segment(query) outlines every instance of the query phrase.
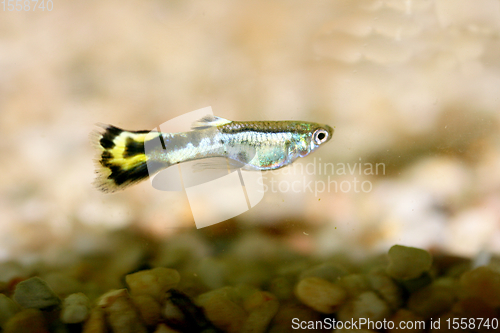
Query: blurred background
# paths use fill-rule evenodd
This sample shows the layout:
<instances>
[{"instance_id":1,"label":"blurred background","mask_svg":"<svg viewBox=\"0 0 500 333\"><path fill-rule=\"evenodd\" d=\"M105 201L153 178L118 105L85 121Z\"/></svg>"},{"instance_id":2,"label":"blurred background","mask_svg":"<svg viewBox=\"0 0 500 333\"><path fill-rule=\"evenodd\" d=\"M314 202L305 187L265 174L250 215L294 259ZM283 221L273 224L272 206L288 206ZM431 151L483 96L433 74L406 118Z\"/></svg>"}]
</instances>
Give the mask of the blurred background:
<instances>
[{"instance_id":1,"label":"blurred background","mask_svg":"<svg viewBox=\"0 0 500 333\"><path fill-rule=\"evenodd\" d=\"M127 248L126 258L134 257L134 248L150 247L149 239L168 245L171 239L197 245L200 237L220 251L226 250L224 240L243 239L234 252L243 256L256 249L264 253L263 238L276 238L296 252L319 257L341 252L355 258L385 252L396 243L457 256L474 257L481 253L500 253L500 0L374 0L296 1L274 0L236 1L225 0L205 1L77 1L53 0L53 10L17 11L0 10L0 260L28 265L41 261L65 266L80 256L104 251L117 252L122 244L139 244ZM96 129L95 123L108 123L130 130L150 130L173 117L210 105L216 115L233 120L301 120L325 123L336 127L332 141L299 163L334 164L334 172L266 172L268 190L259 205L235 218L197 231L185 192L157 192L148 181L115 194L104 194L93 188L95 150L89 143L89 133ZM314 191L314 184L368 182L364 191L334 189ZM349 172L347 165L360 165L383 163L384 173ZM286 182L313 182L313 191L287 191ZM127 230L143 240L115 242L115 235ZM276 181L276 191L271 191L270 181ZM345 164L344 174L336 167Z\"/></svg>"}]
</instances>

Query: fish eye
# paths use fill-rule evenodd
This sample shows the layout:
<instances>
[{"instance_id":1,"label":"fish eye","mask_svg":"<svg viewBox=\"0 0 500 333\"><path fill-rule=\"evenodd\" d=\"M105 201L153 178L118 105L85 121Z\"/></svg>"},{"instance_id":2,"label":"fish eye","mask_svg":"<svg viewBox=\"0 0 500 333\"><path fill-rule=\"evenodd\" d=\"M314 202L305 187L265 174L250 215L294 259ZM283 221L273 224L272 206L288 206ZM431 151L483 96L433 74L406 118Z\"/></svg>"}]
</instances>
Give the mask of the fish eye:
<instances>
[{"instance_id":1,"label":"fish eye","mask_svg":"<svg viewBox=\"0 0 500 333\"><path fill-rule=\"evenodd\" d=\"M315 131L313 135L313 138L316 144L318 144L318 145L323 143L328 140L328 135L329 135L327 131L323 129L319 129Z\"/></svg>"}]
</instances>

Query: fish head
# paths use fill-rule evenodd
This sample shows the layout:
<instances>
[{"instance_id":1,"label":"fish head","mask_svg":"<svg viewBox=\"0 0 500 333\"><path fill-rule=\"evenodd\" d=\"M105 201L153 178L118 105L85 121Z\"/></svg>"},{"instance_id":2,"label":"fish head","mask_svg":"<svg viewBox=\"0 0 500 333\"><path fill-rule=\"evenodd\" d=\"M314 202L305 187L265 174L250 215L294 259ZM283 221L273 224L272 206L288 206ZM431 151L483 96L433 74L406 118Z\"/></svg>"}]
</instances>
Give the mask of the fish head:
<instances>
[{"instance_id":1,"label":"fish head","mask_svg":"<svg viewBox=\"0 0 500 333\"><path fill-rule=\"evenodd\" d=\"M329 126L324 124L312 123L307 123L304 127L300 136L301 137L299 147L299 155L302 157L306 156L316 150L330 140L334 132L333 128Z\"/></svg>"}]
</instances>

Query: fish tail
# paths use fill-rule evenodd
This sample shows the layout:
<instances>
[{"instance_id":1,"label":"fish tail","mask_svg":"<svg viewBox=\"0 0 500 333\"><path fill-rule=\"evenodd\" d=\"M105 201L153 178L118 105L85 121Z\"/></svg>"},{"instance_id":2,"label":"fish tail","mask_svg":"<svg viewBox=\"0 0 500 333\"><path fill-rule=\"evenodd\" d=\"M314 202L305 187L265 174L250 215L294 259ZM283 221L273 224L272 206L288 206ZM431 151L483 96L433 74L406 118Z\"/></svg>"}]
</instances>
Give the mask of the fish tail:
<instances>
[{"instance_id":1,"label":"fish tail","mask_svg":"<svg viewBox=\"0 0 500 333\"><path fill-rule=\"evenodd\" d=\"M96 131L91 134L91 140L94 146L99 150L99 154L95 161L96 163L96 171L97 176L93 184L103 192L115 192L123 189L131 185L149 178L148 161L148 157L146 154L144 144L148 137L149 131L139 131L135 132L122 130L122 129L109 125L102 125L104 131Z\"/></svg>"}]
</instances>

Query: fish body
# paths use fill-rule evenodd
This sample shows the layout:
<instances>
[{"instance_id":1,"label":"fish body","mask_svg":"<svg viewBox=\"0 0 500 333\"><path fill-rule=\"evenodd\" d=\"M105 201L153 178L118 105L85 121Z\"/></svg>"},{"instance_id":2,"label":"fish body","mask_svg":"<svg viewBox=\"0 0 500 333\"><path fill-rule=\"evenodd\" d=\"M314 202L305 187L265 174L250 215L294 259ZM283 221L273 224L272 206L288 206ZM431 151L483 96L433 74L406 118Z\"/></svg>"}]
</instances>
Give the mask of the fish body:
<instances>
[{"instance_id":1,"label":"fish body","mask_svg":"<svg viewBox=\"0 0 500 333\"><path fill-rule=\"evenodd\" d=\"M212 158L219 157L227 158L230 167L248 170L269 170L281 168L292 163L299 157L305 157L330 140L334 130L329 126L311 122L293 121L252 121L248 122L232 121L212 116L207 116L194 123L190 132L169 133L142 131L125 131L112 126L105 126L104 132L94 135L94 140L100 151L96 172L98 176L95 183L98 188L105 192L113 192L145 179L150 175L170 166L187 161L200 160L208 161ZM206 163L199 163L206 168L229 167Z\"/></svg>"}]
</instances>

